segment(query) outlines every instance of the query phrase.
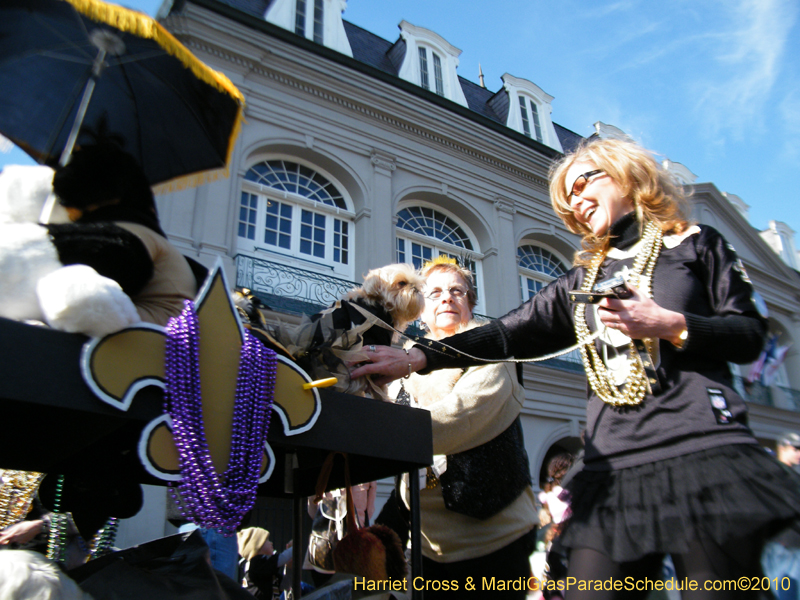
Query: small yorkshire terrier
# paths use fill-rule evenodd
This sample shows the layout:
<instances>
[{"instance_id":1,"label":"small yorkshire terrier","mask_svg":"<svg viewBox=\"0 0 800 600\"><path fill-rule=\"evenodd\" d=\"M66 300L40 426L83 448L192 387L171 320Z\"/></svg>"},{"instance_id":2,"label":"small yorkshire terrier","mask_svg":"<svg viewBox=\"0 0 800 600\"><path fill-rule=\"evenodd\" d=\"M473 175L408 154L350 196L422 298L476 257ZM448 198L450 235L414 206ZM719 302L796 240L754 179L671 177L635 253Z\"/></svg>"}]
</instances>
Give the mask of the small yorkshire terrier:
<instances>
[{"instance_id":1,"label":"small yorkshire terrier","mask_svg":"<svg viewBox=\"0 0 800 600\"><path fill-rule=\"evenodd\" d=\"M423 280L411 264L393 264L368 271L361 287L350 291L340 300L302 323L292 333L283 328L274 335L293 353L299 365L315 380L335 376L340 380L335 389L353 394L363 395L370 389L372 394L385 397L385 392L364 379L350 380L347 363L356 363L365 358L364 354L371 345L391 345L395 330L402 332L408 324L418 318L424 307Z\"/></svg>"},{"instance_id":2,"label":"small yorkshire terrier","mask_svg":"<svg viewBox=\"0 0 800 600\"><path fill-rule=\"evenodd\" d=\"M366 274L362 287L352 290L344 297L345 301L353 302L369 311L402 332L408 325L419 317L424 307L425 300L423 294L424 281L411 264L398 263L371 270ZM393 338L391 331L388 338L372 328L364 334L363 345L377 344L390 345Z\"/></svg>"}]
</instances>

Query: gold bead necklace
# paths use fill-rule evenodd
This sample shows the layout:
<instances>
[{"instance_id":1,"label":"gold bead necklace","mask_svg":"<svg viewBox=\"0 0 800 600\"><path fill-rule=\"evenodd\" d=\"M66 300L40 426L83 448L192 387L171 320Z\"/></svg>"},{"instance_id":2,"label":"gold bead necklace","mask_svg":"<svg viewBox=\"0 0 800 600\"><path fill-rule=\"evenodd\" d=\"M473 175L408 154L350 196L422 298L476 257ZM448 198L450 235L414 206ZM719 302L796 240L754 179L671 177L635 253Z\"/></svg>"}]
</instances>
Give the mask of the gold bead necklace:
<instances>
[{"instance_id":1,"label":"gold bead necklace","mask_svg":"<svg viewBox=\"0 0 800 600\"><path fill-rule=\"evenodd\" d=\"M14 470L0 469L0 529L4 528L23 520L29 511L32 500L44 475L43 473Z\"/></svg>"},{"instance_id":2,"label":"gold bead necklace","mask_svg":"<svg viewBox=\"0 0 800 600\"><path fill-rule=\"evenodd\" d=\"M642 360L632 340L628 346L630 372L624 384L619 388L599 355L593 341L580 346L581 356L588 381L592 389L604 402L616 406L630 406L640 404L649 390L649 386ZM652 297L652 281L653 273L662 245L663 233L660 227L652 222L648 222L642 236L641 247L635 259L628 281L647 297ZM579 340L589 339L592 335L585 317L586 304L580 303L575 306L574 315L576 335ZM587 292L591 291L606 255L599 251L593 259L586 273L581 290ZM649 346L650 340L642 340Z\"/></svg>"}]
</instances>

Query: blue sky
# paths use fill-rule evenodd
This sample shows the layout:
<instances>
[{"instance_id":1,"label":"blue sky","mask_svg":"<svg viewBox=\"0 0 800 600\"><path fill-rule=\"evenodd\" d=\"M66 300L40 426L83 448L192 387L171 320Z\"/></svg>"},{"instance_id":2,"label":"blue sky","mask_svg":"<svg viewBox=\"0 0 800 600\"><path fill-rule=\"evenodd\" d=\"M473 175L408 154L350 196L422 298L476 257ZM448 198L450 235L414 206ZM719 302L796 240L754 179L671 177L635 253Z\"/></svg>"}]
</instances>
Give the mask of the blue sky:
<instances>
[{"instance_id":1,"label":"blue sky","mask_svg":"<svg viewBox=\"0 0 800 600\"><path fill-rule=\"evenodd\" d=\"M496 0L492 3L458 0L349 0L344 18L392 42L398 38L398 24L402 20L433 30L462 51L458 74L477 83L480 62L488 89L499 90L503 73L530 80L554 97L552 120L584 136L591 134L596 120L617 126L648 148L686 166L698 176L697 182L713 182L720 190L739 195L750 207L750 224L761 230L773 219L785 222L796 231L795 242L800 247L800 4L795 0L672 0L663 3L650 0L558 0ZM161 4L161 0L128 0L121 3L153 15ZM17 150L0 155L0 164L29 161Z\"/></svg>"}]
</instances>

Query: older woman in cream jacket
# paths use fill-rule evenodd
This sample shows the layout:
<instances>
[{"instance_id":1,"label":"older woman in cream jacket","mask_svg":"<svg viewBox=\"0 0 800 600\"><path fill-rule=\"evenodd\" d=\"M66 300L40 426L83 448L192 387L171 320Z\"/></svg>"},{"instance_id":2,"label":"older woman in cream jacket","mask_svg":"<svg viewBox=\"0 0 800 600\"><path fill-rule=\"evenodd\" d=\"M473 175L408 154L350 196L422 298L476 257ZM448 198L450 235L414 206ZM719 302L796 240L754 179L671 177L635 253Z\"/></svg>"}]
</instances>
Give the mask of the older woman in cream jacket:
<instances>
[{"instance_id":1,"label":"older woman in cream jacket","mask_svg":"<svg viewBox=\"0 0 800 600\"><path fill-rule=\"evenodd\" d=\"M403 389L417 404L431 412L435 463L428 471L424 489L420 490L423 576L430 583L425 592L426 599L444 595L451 598L454 589L469 591L471 598L483 591L492 597L525 598L526 590L506 590L504 586L509 580L527 579L530 572L529 556L533 549L532 534L538 520L519 418L525 395L512 363L498 363L463 369L445 369L426 375L413 374L403 382ZM428 338L441 339L466 328L479 326L471 320L476 298L471 272L444 260L424 268L426 304L421 318L430 331Z\"/></svg>"}]
</instances>

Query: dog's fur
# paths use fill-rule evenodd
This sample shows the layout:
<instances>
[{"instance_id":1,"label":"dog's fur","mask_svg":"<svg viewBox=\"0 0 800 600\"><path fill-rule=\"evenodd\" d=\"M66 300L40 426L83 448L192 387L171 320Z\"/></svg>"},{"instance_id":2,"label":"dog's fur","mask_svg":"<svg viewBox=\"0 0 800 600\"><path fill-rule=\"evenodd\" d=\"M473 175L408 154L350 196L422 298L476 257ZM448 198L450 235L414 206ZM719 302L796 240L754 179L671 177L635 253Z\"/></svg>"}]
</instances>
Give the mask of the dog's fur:
<instances>
[{"instance_id":1,"label":"dog's fur","mask_svg":"<svg viewBox=\"0 0 800 600\"><path fill-rule=\"evenodd\" d=\"M362 354L370 345L391 345L395 331L378 323L365 328L367 319L362 310L396 330L402 331L419 316L424 306L423 281L411 264L393 264L368 271L362 287L352 290L327 309L316 314L293 330L281 326L272 335L291 351L297 362L314 380L334 376L340 380L335 389L362 396L371 387L373 394L386 395L364 380L350 380L346 363L364 359Z\"/></svg>"},{"instance_id":2,"label":"dog's fur","mask_svg":"<svg viewBox=\"0 0 800 600\"><path fill-rule=\"evenodd\" d=\"M424 281L417 273L412 265L400 263L386 266L369 271L365 277L362 287L349 292L344 299L350 301L354 301L366 307L382 307L391 317L391 324L396 330L403 331L413 321L418 318L424 307L424 297L422 293Z\"/></svg>"}]
</instances>

